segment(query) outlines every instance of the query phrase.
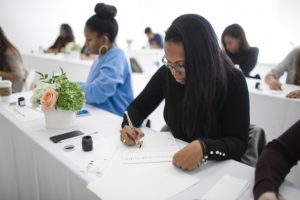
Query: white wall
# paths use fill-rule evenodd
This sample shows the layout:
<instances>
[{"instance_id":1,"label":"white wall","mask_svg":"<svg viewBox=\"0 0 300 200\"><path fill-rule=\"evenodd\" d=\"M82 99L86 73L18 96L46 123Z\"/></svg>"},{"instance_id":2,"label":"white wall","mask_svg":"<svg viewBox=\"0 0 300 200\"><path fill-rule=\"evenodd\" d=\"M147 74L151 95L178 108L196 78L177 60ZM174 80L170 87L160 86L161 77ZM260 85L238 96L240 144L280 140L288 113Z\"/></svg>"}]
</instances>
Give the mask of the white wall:
<instances>
[{"instance_id":1,"label":"white wall","mask_svg":"<svg viewBox=\"0 0 300 200\"><path fill-rule=\"evenodd\" d=\"M117 19L119 23L119 28L118 43L122 48L127 48L126 39L133 39L132 47L138 49L145 45L147 40L144 34L144 28L150 25L155 32L164 33L174 18L181 14L188 13L197 13L202 15L208 19L212 24L219 37L227 25L234 23L238 23L242 25L246 32L250 45L260 47L260 61L275 63L281 60L292 47L291 43L296 46L300 44L300 29L299 25L300 12L296 10L300 8L300 0L200 0L126 0L110 0L104 2L115 5L118 9ZM76 40L81 46L84 42L83 30L85 22L94 12L94 5L100 1L92 0L0 0L0 24L5 31L10 40L23 52L28 52L32 50L37 50L39 46L48 47L53 43L58 34L59 25L62 23L69 23L72 27L75 33Z\"/></svg>"}]
</instances>

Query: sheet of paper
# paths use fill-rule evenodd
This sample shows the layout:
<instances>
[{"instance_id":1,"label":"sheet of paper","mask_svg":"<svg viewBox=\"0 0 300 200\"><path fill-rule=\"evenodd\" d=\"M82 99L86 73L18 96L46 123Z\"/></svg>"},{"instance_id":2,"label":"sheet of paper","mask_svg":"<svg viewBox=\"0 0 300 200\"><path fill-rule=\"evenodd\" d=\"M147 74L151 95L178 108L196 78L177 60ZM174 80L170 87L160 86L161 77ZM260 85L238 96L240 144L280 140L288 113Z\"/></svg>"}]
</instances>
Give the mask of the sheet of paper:
<instances>
[{"instance_id":1,"label":"sheet of paper","mask_svg":"<svg viewBox=\"0 0 300 200\"><path fill-rule=\"evenodd\" d=\"M124 147L123 150L123 162L126 163L139 163L160 162L168 162L172 161L172 158L175 153L179 150L179 147L176 142L174 137L173 136L170 132L158 132L147 128L143 128L142 131L143 131L145 135L142 139L143 140L143 144L141 148L137 146L133 147Z\"/></svg>"},{"instance_id":2,"label":"sheet of paper","mask_svg":"<svg viewBox=\"0 0 300 200\"><path fill-rule=\"evenodd\" d=\"M283 184L279 189L279 193L285 198L283 199L290 200L298 200L300 196L300 189L298 188L293 187Z\"/></svg>"},{"instance_id":3,"label":"sheet of paper","mask_svg":"<svg viewBox=\"0 0 300 200\"><path fill-rule=\"evenodd\" d=\"M81 141L79 138L77 141L69 142L70 145L71 143L76 147L74 151L68 152L64 151L64 155L74 162L79 168L81 172L86 173L94 173L98 175L102 175L105 171L105 170L109 163L112 159L114 154L117 147L120 143L119 139L119 135L115 135L102 138L100 135L98 139L96 135L93 135L93 150L89 152L86 152L82 151L81 145ZM69 144L65 143L64 146Z\"/></svg>"},{"instance_id":4,"label":"sheet of paper","mask_svg":"<svg viewBox=\"0 0 300 200\"><path fill-rule=\"evenodd\" d=\"M19 120L25 122L25 121L29 121L37 119L40 119L44 117L44 114L40 111L27 106L22 107L18 106L5 106L6 109L11 113Z\"/></svg>"},{"instance_id":5,"label":"sheet of paper","mask_svg":"<svg viewBox=\"0 0 300 200\"><path fill-rule=\"evenodd\" d=\"M107 200L121 199L140 200L140 199L147 200L160 200L169 198L193 185L199 181L198 178L189 175L174 166L169 162L151 163L129 164L124 164L122 155L123 149L122 143L117 150L114 158L107 168L105 173L95 181L88 184L87 188L97 195L99 198Z\"/></svg>"},{"instance_id":6,"label":"sheet of paper","mask_svg":"<svg viewBox=\"0 0 300 200\"><path fill-rule=\"evenodd\" d=\"M218 200L222 199L231 200L237 200L242 193L246 190L249 185L248 181L243 179L241 179L227 175L224 175L205 195L200 199L203 200Z\"/></svg>"}]
</instances>

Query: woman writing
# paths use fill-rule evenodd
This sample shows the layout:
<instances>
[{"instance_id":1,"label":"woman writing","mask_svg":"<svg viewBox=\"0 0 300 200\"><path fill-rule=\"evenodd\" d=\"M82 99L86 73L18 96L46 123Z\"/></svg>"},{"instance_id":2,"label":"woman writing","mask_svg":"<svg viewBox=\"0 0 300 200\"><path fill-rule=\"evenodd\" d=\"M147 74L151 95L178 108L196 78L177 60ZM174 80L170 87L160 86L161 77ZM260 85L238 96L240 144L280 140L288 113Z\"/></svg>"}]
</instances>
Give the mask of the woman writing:
<instances>
[{"instance_id":1,"label":"woman writing","mask_svg":"<svg viewBox=\"0 0 300 200\"><path fill-rule=\"evenodd\" d=\"M86 23L84 31L86 39L86 46L92 54L98 54L90 70L86 83L80 83L81 86L85 93L87 103L103 109L118 115L122 116L126 108L133 99L133 94L131 82L131 70L129 62L123 50L119 48L115 45L115 41L118 31L118 26L117 22L114 18L117 12L116 7L100 3L96 5L95 10L96 14L89 18Z\"/></svg>"},{"instance_id":2,"label":"woman writing","mask_svg":"<svg viewBox=\"0 0 300 200\"><path fill-rule=\"evenodd\" d=\"M300 47L293 49L284 59L284 60L268 73L265 79L266 82L272 90L281 90L281 88L282 84L280 83L279 78L285 73L283 72L287 72L286 84L287 83L289 84L300 85ZM294 90L287 95L288 98L300 98L300 90Z\"/></svg>"},{"instance_id":3,"label":"woman writing","mask_svg":"<svg viewBox=\"0 0 300 200\"><path fill-rule=\"evenodd\" d=\"M241 69L245 76L250 77L250 73L253 69L257 63L258 56L259 50L257 47L250 47L243 29L240 25L236 24L232 24L225 29L222 34L222 43L228 56L230 57L234 64L235 64L239 65L240 69ZM253 78L259 77L259 75L257 75Z\"/></svg>"},{"instance_id":4,"label":"woman writing","mask_svg":"<svg viewBox=\"0 0 300 200\"><path fill-rule=\"evenodd\" d=\"M145 88L127 109L132 122L135 127L139 127L145 118L165 99L164 117L167 124L174 136L189 143L189 144L174 155L173 160L174 165L185 170L191 170L197 167L203 159L218 160L234 159L238 161L246 149L249 125L249 100L247 86L243 75L239 70L235 69L219 47L217 37L210 23L204 18L195 14L189 14L181 16L174 20L170 27L166 32L164 49L165 53L163 60L164 66L159 69L153 76ZM135 145L138 140L144 135L139 128L130 129L126 117L124 117L120 138L123 143L130 146Z\"/></svg>"}]
</instances>

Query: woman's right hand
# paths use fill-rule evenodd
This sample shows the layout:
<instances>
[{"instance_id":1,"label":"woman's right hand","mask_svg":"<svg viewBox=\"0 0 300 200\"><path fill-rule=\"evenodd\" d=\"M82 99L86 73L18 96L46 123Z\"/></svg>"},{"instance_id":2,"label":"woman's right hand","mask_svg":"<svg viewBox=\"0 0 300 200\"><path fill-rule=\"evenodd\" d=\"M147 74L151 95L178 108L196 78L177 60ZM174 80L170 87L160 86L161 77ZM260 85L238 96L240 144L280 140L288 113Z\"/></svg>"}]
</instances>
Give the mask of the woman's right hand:
<instances>
[{"instance_id":1,"label":"woman's right hand","mask_svg":"<svg viewBox=\"0 0 300 200\"><path fill-rule=\"evenodd\" d=\"M282 88L282 85L278 80L274 79L270 81L269 85L270 89L275 90L282 90L281 86Z\"/></svg>"},{"instance_id":2,"label":"woman's right hand","mask_svg":"<svg viewBox=\"0 0 300 200\"><path fill-rule=\"evenodd\" d=\"M268 75L266 79L267 84L269 85L270 89L275 90L282 90L281 86L283 85L272 75Z\"/></svg>"},{"instance_id":3,"label":"woman's right hand","mask_svg":"<svg viewBox=\"0 0 300 200\"><path fill-rule=\"evenodd\" d=\"M135 146L140 139L140 138L144 137L144 134L140 129L136 128L131 128L130 126L126 125L120 130L120 141L124 144L130 146Z\"/></svg>"},{"instance_id":4,"label":"woman's right hand","mask_svg":"<svg viewBox=\"0 0 300 200\"><path fill-rule=\"evenodd\" d=\"M284 199L281 195L277 196L274 192L266 192L262 194L258 199L259 200L284 200Z\"/></svg>"}]
</instances>

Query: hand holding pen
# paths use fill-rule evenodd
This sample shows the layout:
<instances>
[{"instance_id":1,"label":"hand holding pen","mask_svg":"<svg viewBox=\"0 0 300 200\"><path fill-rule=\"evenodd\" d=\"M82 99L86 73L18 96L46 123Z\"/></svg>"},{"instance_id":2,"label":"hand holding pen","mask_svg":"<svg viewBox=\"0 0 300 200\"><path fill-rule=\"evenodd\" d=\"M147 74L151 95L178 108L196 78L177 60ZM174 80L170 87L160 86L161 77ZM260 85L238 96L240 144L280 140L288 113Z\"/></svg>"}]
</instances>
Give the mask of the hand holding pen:
<instances>
[{"instance_id":1,"label":"hand holding pen","mask_svg":"<svg viewBox=\"0 0 300 200\"><path fill-rule=\"evenodd\" d=\"M139 139L141 138L145 135L141 132L141 130L134 127L131 121L127 112L126 110L125 115L126 115L129 126L128 125L124 126L120 132L121 133L120 138L121 142L129 146L132 146L139 145L140 149L143 143L143 141Z\"/></svg>"},{"instance_id":2,"label":"hand holding pen","mask_svg":"<svg viewBox=\"0 0 300 200\"><path fill-rule=\"evenodd\" d=\"M269 86L271 90L280 90L281 92L282 88L282 84L278 81L279 80L273 79L269 81Z\"/></svg>"}]
</instances>

